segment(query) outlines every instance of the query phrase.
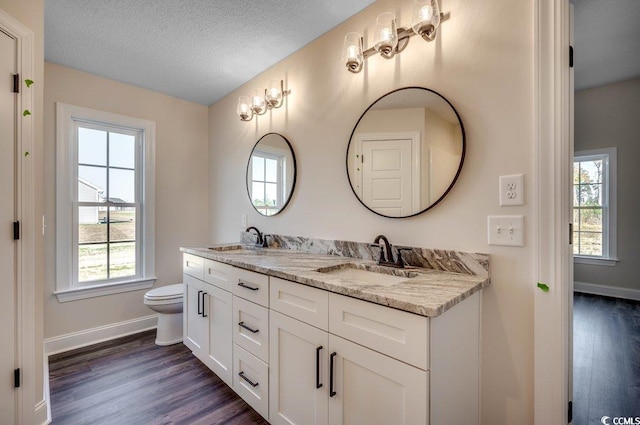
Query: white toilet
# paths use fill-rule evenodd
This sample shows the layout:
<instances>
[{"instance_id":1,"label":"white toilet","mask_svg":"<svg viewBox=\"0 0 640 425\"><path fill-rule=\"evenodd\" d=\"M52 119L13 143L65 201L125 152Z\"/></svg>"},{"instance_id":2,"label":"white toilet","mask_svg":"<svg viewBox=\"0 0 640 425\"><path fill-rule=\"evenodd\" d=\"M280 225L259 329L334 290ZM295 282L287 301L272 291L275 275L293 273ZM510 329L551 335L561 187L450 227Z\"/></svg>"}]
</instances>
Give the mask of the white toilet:
<instances>
[{"instance_id":1,"label":"white toilet","mask_svg":"<svg viewBox=\"0 0 640 425\"><path fill-rule=\"evenodd\" d=\"M183 303L184 285L181 283L159 287L151 290L146 293L144 297L144 304L158 313L157 333L155 343L162 346L180 343L183 339Z\"/></svg>"}]
</instances>

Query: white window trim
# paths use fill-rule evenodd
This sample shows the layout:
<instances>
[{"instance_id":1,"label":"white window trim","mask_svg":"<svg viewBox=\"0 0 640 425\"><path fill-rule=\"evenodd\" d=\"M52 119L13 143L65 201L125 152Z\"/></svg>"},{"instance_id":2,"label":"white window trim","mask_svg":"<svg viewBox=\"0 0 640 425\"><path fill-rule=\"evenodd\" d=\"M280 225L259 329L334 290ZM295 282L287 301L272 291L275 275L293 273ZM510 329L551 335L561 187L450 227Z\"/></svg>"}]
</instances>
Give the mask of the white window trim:
<instances>
[{"instance_id":1,"label":"white window trim","mask_svg":"<svg viewBox=\"0 0 640 425\"><path fill-rule=\"evenodd\" d=\"M150 288L155 281L155 122L57 102L56 107L57 137L56 201L56 289L54 293L60 302L70 301ZM72 119L78 119L134 128L143 130L143 173L145 182L143 196L144 202L140 209L143 222L141 239L143 243L143 263L140 278L81 287L72 287L72 255L73 215L72 206L74 187L77 183L72 177L74 176L75 156L71 146L73 128Z\"/></svg>"},{"instance_id":2,"label":"white window trim","mask_svg":"<svg viewBox=\"0 0 640 425\"><path fill-rule=\"evenodd\" d=\"M604 155L608 156L608 160L606 164L607 172L603 174L603 189L605 193L607 206L606 211L606 219L603 220L603 226L607 226L603 236L604 252L606 254L601 257L596 256L578 255L574 255L574 264L582 264L606 266L615 266L619 260L617 257L617 147L579 151L574 152L574 160L587 161L590 157L599 158Z\"/></svg>"}]
</instances>

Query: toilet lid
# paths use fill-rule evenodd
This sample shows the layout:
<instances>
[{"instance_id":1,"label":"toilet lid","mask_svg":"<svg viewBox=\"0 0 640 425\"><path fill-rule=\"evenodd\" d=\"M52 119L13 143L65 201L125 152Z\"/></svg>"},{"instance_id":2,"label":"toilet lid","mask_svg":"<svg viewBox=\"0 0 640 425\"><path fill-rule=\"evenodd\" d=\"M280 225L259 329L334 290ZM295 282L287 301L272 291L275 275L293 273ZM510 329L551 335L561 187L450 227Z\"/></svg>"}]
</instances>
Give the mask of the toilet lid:
<instances>
[{"instance_id":1,"label":"toilet lid","mask_svg":"<svg viewBox=\"0 0 640 425\"><path fill-rule=\"evenodd\" d=\"M145 294L145 298L152 299L163 299L178 298L183 296L184 286L181 282L180 284L176 284L168 285L156 288L149 291Z\"/></svg>"}]
</instances>

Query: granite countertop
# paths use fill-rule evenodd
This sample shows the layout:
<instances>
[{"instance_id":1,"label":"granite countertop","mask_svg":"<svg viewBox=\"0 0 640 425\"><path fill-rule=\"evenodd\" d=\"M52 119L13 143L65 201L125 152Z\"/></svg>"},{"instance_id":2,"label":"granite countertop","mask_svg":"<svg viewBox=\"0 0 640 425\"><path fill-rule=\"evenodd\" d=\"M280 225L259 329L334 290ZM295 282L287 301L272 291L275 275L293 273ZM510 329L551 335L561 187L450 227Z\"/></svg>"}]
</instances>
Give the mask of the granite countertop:
<instances>
[{"instance_id":1,"label":"granite countertop","mask_svg":"<svg viewBox=\"0 0 640 425\"><path fill-rule=\"evenodd\" d=\"M375 261L357 258L318 254L278 248L261 248L236 243L213 245L209 247L182 247L182 252L210 259L242 268L359 299L428 317L438 316L458 303L490 284L489 275L477 275L415 267L400 269L375 265ZM398 282L379 285L326 273L329 270L352 268L405 277Z\"/></svg>"}]
</instances>

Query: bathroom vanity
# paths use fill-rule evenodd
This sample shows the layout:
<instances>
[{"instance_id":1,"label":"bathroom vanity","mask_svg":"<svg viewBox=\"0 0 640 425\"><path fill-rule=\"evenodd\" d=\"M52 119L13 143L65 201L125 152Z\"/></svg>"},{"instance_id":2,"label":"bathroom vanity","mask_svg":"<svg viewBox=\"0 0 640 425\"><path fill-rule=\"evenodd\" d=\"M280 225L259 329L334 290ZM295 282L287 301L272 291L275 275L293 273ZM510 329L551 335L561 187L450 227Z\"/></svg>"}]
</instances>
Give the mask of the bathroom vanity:
<instances>
[{"instance_id":1,"label":"bathroom vanity","mask_svg":"<svg viewBox=\"0 0 640 425\"><path fill-rule=\"evenodd\" d=\"M271 424L471 424L479 422L479 363L481 289L489 284L488 255L416 249L409 258L419 257L428 267L393 268L378 266L367 255L351 256L329 255L298 246L294 249L262 248L239 244L200 248L182 248L185 290L184 303L184 343L204 363ZM370 252L361 245L350 252ZM308 244L318 251L318 243Z\"/></svg>"}]
</instances>

